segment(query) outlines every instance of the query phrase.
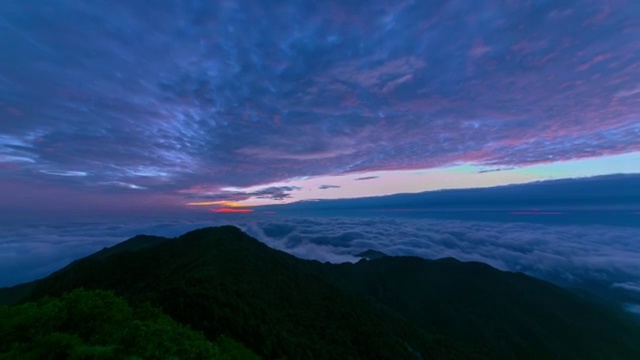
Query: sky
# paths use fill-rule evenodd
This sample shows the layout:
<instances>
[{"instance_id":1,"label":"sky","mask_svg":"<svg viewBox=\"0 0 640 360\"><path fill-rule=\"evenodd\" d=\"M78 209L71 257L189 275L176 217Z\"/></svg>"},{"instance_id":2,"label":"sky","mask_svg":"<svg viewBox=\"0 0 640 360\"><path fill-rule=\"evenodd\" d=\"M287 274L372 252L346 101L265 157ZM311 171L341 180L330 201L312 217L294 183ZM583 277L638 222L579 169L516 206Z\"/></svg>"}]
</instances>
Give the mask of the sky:
<instances>
[{"instance_id":1,"label":"sky","mask_svg":"<svg viewBox=\"0 0 640 360\"><path fill-rule=\"evenodd\" d=\"M173 237L202 226L234 224L266 244L302 258L336 262L358 260L353 255L371 248L393 255L413 255L431 259L451 256L466 261L482 261L503 270L520 271L561 285L588 289L640 312L640 92L640 2L635 0L449 0L399 1L133 0L3 0L0 9L0 287L40 278L78 258L141 233Z\"/></svg>"},{"instance_id":2,"label":"sky","mask_svg":"<svg viewBox=\"0 0 640 360\"><path fill-rule=\"evenodd\" d=\"M259 1L255 0L185 1L99 0L4 0L0 14L0 216L39 219L98 216L165 215L213 211L235 207L328 198L346 198L452 188L472 188L553 179L640 172L640 2L632 0L446 1Z\"/></svg>"}]
</instances>

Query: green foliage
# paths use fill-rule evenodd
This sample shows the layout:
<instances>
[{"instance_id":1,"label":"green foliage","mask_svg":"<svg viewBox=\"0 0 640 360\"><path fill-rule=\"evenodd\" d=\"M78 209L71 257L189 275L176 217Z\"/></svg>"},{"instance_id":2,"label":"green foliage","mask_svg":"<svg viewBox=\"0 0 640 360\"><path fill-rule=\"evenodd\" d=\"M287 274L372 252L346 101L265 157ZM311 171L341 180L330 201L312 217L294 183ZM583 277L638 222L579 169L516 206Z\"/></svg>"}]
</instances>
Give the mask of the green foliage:
<instances>
[{"instance_id":1,"label":"green foliage","mask_svg":"<svg viewBox=\"0 0 640 360\"><path fill-rule=\"evenodd\" d=\"M116 296L112 292L99 290L89 291L78 289L57 298L45 298L40 300L10 307L0 307L0 360L19 359L160 359L243 359L247 350L242 345L235 343L234 348L226 345L233 340L223 339L223 348L208 341L204 336L177 323L157 309L147 305L135 309L130 307L124 300Z\"/></svg>"},{"instance_id":2,"label":"green foliage","mask_svg":"<svg viewBox=\"0 0 640 360\"><path fill-rule=\"evenodd\" d=\"M461 359L470 358L468 349L458 343L432 337L400 317L346 292L305 268L308 263L272 249L232 227L197 230L181 237L140 251L124 251L102 258L87 258L39 283L33 297L61 293L81 286L115 290L133 303L151 302L177 321L203 332L212 341L225 334L239 340L256 353L271 359L415 359L415 351L426 357L441 359Z\"/></svg>"},{"instance_id":3,"label":"green foliage","mask_svg":"<svg viewBox=\"0 0 640 360\"><path fill-rule=\"evenodd\" d=\"M502 272L480 263L463 263L450 259L434 261L408 257L388 257L351 264L334 265L302 260L269 248L233 227L198 229L173 240L151 241L140 238L79 261L37 283L30 294L31 299L59 295L80 287L112 290L133 304L152 303L173 319L201 332L212 342L215 355L236 359L256 359L255 355L229 337L239 339L254 352L268 359L552 359L640 359L640 330L616 312L563 289L521 274ZM31 350L36 340L43 348L54 342L64 351L100 352L102 357L132 355L154 358L180 353L186 348L204 354L211 348L200 335L193 335L150 306L139 306L134 310L111 300L86 299L77 304L79 313L69 314L64 304L49 300L24 304L20 322L13 321L11 347L0 350L6 353ZM85 318L92 321L70 331L68 327ZM31 314L39 308L48 309L48 317ZM105 304L114 310L100 311L90 310ZM97 324L105 324L118 332L106 331Z\"/></svg>"},{"instance_id":4,"label":"green foliage","mask_svg":"<svg viewBox=\"0 0 640 360\"><path fill-rule=\"evenodd\" d=\"M246 360L258 360L261 358L246 348L245 346L231 338L222 334L215 342L218 346L221 353L229 355L229 359Z\"/></svg>"}]
</instances>

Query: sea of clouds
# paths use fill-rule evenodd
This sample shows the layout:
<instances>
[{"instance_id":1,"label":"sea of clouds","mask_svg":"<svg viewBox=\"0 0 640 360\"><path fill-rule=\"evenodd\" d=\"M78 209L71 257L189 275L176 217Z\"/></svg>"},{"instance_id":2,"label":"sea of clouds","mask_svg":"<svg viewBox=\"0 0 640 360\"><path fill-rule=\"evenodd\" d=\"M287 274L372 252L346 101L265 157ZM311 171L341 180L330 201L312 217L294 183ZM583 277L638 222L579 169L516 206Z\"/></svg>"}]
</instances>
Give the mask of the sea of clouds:
<instances>
[{"instance_id":1,"label":"sea of clouds","mask_svg":"<svg viewBox=\"0 0 640 360\"><path fill-rule=\"evenodd\" d=\"M640 292L640 229L634 228L599 226L553 226L525 223L506 223L451 220L377 218L307 218L276 221L257 221L245 227L247 232L273 247L303 258L334 262L358 260L352 256L368 249L378 250L391 255L409 255L432 259L451 257L464 261L481 261L503 270L522 272L565 285L578 285L585 282L605 282L611 286Z\"/></svg>"},{"instance_id":2,"label":"sea of clouds","mask_svg":"<svg viewBox=\"0 0 640 360\"><path fill-rule=\"evenodd\" d=\"M271 247L282 250L301 258L333 262L358 261L354 255L369 249L379 250L389 255L409 255L432 259L451 257L464 261L481 261L503 270L522 272L566 286L603 286L612 291L623 291L633 297L640 298L640 228L601 226L554 226L525 223L508 223L429 219L338 217L288 218L272 216L220 217L214 220L154 221L143 223L124 223L116 225L94 222L60 225L2 226L0 238L0 286L7 286L39 278L77 259L141 233L173 237L197 228L232 223Z\"/></svg>"}]
</instances>

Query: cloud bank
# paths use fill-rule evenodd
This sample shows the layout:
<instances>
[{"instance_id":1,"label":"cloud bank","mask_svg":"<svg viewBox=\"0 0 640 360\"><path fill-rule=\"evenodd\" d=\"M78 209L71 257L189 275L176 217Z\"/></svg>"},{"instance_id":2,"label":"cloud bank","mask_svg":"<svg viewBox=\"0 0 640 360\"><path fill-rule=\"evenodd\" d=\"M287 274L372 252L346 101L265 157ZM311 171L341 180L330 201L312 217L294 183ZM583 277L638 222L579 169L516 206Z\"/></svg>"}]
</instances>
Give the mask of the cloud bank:
<instances>
[{"instance_id":1,"label":"cloud bank","mask_svg":"<svg viewBox=\"0 0 640 360\"><path fill-rule=\"evenodd\" d=\"M272 221L260 221L247 225L247 231L270 246L283 250L302 258L333 262L358 261L353 255L369 249L379 250L390 255L407 255L433 259L452 257L464 261L481 261L502 270L521 272L564 286L584 289L603 297L626 303L629 309L635 309L640 303L640 229L635 228L604 226L554 226L525 223L506 223L452 220L408 219L386 217L374 218L326 218L317 217Z\"/></svg>"},{"instance_id":2,"label":"cloud bank","mask_svg":"<svg viewBox=\"0 0 640 360\"><path fill-rule=\"evenodd\" d=\"M198 220L168 221L154 221L146 223L111 225L99 222L62 225L36 225L28 227L6 227L0 245L0 286L10 285L43 276L65 265L71 261L141 233L172 237L200 227L228 224L235 224L264 243L302 258L333 262L358 261L354 255L368 249L378 250L391 255L409 255L432 259L452 257L465 261L481 261L503 270L522 272L566 286L580 287L603 292L603 296L618 294L617 298L632 304L640 304L640 264L637 260L640 253L640 229L608 226L554 226L520 223L503 223L451 220L411 219L384 217L343 217L285 218L275 215L253 214L221 214Z\"/></svg>"}]
</instances>

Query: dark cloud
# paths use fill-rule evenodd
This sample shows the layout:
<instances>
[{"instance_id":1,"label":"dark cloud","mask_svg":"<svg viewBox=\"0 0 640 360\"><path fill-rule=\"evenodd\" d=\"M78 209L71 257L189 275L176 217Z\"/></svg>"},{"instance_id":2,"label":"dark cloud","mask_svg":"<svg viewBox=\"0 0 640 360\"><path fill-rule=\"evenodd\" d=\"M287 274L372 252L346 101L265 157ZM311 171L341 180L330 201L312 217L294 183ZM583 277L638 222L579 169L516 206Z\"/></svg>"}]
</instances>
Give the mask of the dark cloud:
<instances>
[{"instance_id":1,"label":"dark cloud","mask_svg":"<svg viewBox=\"0 0 640 360\"><path fill-rule=\"evenodd\" d=\"M318 188L322 190L330 189L335 188L341 188L341 186L335 185L320 185Z\"/></svg>"},{"instance_id":2,"label":"dark cloud","mask_svg":"<svg viewBox=\"0 0 640 360\"><path fill-rule=\"evenodd\" d=\"M192 200L186 203L188 206L209 205L214 205L219 202L218 206L228 202L237 202L253 198L281 201L292 197L291 193L302 190L302 187L292 186L275 186L262 188L254 191L241 191L234 189L225 188L221 189L217 187L205 186L197 186L179 192L185 198Z\"/></svg>"},{"instance_id":3,"label":"dark cloud","mask_svg":"<svg viewBox=\"0 0 640 360\"><path fill-rule=\"evenodd\" d=\"M249 196L263 199L282 200L291 197L290 192L294 191L298 191L302 189L302 188L294 186L285 186L281 187L270 187L253 192L248 193Z\"/></svg>"},{"instance_id":4,"label":"dark cloud","mask_svg":"<svg viewBox=\"0 0 640 360\"><path fill-rule=\"evenodd\" d=\"M368 176L364 177L359 177L354 179L354 180L359 181L370 180L379 178L379 176Z\"/></svg>"},{"instance_id":5,"label":"dark cloud","mask_svg":"<svg viewBox=\"0 0 640 360\"><path fill-rule=\"evenodd\" d=\"M280 1L277 5L257 0L210 2L157 1L152 8L141 1L68 1L60 2L7 0L0 15L0 83L0 189L9 180L37 186L61 185L88 193L133 190L178 196L185 190L204 185L218 188L257 185L296 177L394 169L422 168L470 162L503 168L520 165L638 151L640 94L638 89L640 45L638 39L640 2L585 0L517 2L352 2L326 1L312 6L293 1Z\"/></svg>"}]
</instances>

